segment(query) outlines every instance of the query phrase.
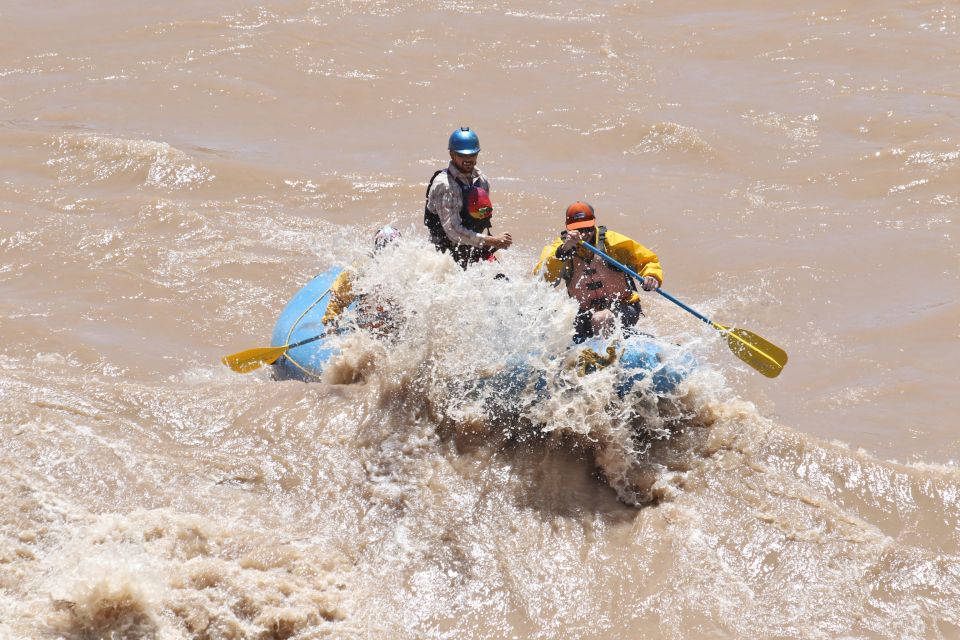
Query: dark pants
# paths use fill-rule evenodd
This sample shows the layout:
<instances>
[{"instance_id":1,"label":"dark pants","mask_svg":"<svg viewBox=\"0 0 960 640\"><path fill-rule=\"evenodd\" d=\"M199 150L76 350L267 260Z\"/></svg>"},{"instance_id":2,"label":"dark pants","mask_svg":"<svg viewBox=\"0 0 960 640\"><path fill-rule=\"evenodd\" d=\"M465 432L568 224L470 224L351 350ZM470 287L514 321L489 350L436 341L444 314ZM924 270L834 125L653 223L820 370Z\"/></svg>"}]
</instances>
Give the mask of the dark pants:
<instances>
[{"instance_id":1,"label":"dark pants","mask_svg":"<svg viewBox=\"0 0 960 640\"><path fill-rule=\"evenodd\" d=\"M608 307L620 320L624 330L630 329L636 325L642 313L640 302L630 304L624 303L615 303L609 306L603 305L580 312L576 315L574 342L580 343L594 336L592 321L594 313Z\"/></svg>"},{"instance_id":2,"label":"dark pants","mask_svg":"<svg viewBox=\"0 0 960 640\"><path fill-rule=\"evenodd\" d=\"M470 264L489 259L493 252L486 248L481 248L459 243L454 243L444 236L443 238L438 238L432 235L431 240L438 250L445 253L449 253L457 263L464 269Z\"/></svg>"}]
</instances>

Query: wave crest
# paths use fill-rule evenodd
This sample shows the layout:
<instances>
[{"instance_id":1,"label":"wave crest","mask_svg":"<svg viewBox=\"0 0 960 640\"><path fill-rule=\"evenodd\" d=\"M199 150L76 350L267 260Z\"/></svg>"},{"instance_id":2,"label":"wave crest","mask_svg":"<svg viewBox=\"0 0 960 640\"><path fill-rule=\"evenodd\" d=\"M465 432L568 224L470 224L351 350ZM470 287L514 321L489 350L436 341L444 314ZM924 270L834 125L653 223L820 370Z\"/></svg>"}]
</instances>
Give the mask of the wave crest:
<instances>
[{"instance_id":1,"label":"wave crest","mask_svg":"<svg viewBox=\"0 0 960 640\"><path fill-rule=\"evenodd\" d=\"M57 154L46 163L59 171L60 180L68 184L86 185L114 181L128 181L140 186L172 190L179 189L192 189L211 181L215 178L209 169L195 162L190 156L166 143L149 140L129 139L85 133L59 136L53 144Z\"/></svg>"}]
</instances>

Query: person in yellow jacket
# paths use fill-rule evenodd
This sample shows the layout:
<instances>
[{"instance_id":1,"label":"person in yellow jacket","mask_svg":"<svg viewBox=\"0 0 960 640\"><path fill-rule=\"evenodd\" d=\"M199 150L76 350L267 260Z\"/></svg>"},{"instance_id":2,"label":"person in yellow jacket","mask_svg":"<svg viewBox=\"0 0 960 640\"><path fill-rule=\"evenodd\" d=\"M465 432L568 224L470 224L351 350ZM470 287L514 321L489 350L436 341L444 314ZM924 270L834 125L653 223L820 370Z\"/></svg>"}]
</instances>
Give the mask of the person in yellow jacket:
<instances>
[{"instance_id":1,"label":"person in yellow jacket","mask_svg":"<svg viewBox=\"0 0 960 640\"><path fill-rule=\"evenodd\" d=\"M336 326L342 313L358 298L365 298L363 294L357 295L353 289L354 268L347 268L340 273L331 285L330 298L322 320L323 324L327 326ZM364 328L373 329L378 329L387 324L386 319L387 312L379 305L374 307L365 300L361 300L358 316L358 324ZM377 232L374 238L374 253L378 252L390 243L401 236L400 231L387 224Z\"/></svg>"},{"instance_id":2,"label":"person in yellow jacket","mask_svg":"<svg viewBox=\"0 0 960 640\"><path fill-rule=\"evenodd\" d=\"M578 245L582 242L591 244L633 270L642 277L641 287L648 292L662 285L663 271L656 254L630 238L597 225L594 208L586 202L577 201L566 209L566 230L542 251L533 273L542 273L544 278L557 284L563 282L570 296L578 300L580 308L575 321L575 342L581 342L593 336L610 334L617 315L623 327L634 327L642 313L636 285L630 277L592 252Z\"/></svg>"}]
</instances>

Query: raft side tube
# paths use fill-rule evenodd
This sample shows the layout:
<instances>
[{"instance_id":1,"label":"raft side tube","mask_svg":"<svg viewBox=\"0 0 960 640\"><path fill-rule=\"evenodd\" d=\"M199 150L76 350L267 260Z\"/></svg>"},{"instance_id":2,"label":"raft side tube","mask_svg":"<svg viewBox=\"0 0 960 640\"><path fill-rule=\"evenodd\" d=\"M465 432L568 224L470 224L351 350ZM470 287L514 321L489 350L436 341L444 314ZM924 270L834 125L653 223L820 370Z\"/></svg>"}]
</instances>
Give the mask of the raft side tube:
<instances>
[{"instance_id":1,"label":"raft side tube","mask_svg":"<svg viewBox=\"0 0 960 640\"><path fill-rule=\"evenodd\" d=\"M318 275L297 292L291 300L286 304L275 325L270 346L282 346L327 333L327 328L322 322L331 295L330 288L343 269L339 267L334 267ZM289 350L286 354L273 364L275 377L282 380L289 379L312 381L319 379L325 365L330 358L338 353L339 349L325 344L325 338Z\"/></svg>"}]
</instances>

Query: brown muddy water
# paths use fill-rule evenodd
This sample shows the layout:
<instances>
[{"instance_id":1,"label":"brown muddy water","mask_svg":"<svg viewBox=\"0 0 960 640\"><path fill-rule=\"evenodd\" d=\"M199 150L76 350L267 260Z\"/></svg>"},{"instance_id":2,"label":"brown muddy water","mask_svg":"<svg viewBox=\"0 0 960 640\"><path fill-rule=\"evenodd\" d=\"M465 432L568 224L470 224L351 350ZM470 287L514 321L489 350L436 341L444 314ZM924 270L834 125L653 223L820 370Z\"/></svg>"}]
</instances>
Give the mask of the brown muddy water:
<instances>
[{"instance_id":1,"label":"brown muddy water","mask_svg":"<svg viewBox=\"0 0 960 640\"><path fill-rule=\"evenodd\" d=\"M960 128L960 7L946 2L575 2L571 1L34 3L0 0L0 638L960 638L960 441L958 435ZM646 294L643 329L685 346L700 365L675 394L615 396L607 369L543 396L519 394L520 414L495 416L463 387L519 354L561 351L569 338L570 302L529 275L540 249L559 230L567 203L592 201L601 223L641 241L662 257L666 290L719 322L750 329L786 349L791 361L777 380L763 378L730 354L716 332L660 297ZM323 383L275 382L267 369L240 376L219 363L221 355L266 345L282 305L315 274L365 255L376 227L391 222L405 235L365 277L424 314L402 344L353 335ZM515 237L497 265L462 272L429 249L421 222L426 179L446 162L446 137L459 125L471 125L481 138L480 168L491 178L495 228ZM646 449L632 434L670 434Z\"/></svg>"}]
</instances>

